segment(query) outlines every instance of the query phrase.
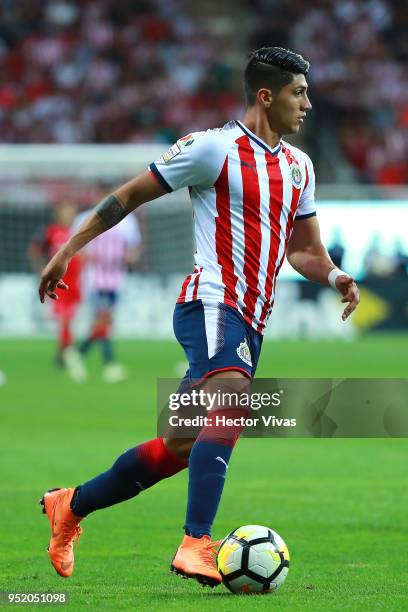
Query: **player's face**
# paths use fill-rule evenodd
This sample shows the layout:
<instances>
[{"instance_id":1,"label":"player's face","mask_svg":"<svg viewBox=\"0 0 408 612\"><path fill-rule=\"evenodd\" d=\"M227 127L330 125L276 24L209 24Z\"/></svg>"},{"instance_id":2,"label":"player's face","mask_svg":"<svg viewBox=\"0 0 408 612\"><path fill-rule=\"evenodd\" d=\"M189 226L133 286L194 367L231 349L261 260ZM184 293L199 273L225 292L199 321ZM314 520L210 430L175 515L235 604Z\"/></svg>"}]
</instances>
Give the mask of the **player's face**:
<instances>
[{"instance_id":1,"label":"player's face","mask_svg":"<svg viewBox=\"0 0 408 612\"><path fill-rule=\"evenodd\" d=\"M266 109L270 125L273 130L279 134L289 134L298 132L307 112L312 108L311 104L307 95L308 86L304 74L294 75L293 81L289 84L285 86L276 94L272 95L272 99L270 107Z\"/></svg>"}]
</instances>

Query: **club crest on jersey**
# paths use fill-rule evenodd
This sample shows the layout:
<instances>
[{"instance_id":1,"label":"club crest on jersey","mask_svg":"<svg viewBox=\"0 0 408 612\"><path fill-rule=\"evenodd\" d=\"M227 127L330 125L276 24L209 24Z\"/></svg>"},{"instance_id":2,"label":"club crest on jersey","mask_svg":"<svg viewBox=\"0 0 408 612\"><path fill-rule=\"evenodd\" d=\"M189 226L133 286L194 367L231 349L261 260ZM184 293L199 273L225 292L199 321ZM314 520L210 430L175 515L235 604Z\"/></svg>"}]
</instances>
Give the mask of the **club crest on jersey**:
<instances>
[{"instance_id":1,"label":"club crest on jersey","mask_svg":"<svg viewBox=\"0 0 408 612\"><path fill-rule=\"evenodd\" d=\"M290 167L291 174L291 178L293 186L298 189L300 188L302 181L302 173L299 166L296 162L293 162Z\"/></svg>"},{"instance_id":2,"label":"club crest on jersey","mask_svg":"<svg viewBox=\"0 0 408 612\"><path fill-rule=\"evenodd\" d=\"M244 341L240 343L239 347L236 350L237 354L242 361L248 365L252 367L252 362L250 350L246 339Z\"/></svg>"}]
</instances>

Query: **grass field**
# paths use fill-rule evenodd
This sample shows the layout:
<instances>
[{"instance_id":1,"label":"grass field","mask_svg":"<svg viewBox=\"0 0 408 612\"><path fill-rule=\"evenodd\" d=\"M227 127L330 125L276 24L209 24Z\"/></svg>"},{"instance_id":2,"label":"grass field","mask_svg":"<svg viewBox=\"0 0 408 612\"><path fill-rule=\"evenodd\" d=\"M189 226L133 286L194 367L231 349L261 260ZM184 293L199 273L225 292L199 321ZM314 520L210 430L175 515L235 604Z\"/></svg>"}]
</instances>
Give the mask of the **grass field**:
<instances>
[{"instance_id":1,"label":"grass field","mask_svg":"<svg viewBox=\"0 0 408 612\"><path fill-rule=\"evenodd\" d=\"M100 381L97 355L92 356L90 378L84 385L75 385L51 366L53 346L49 341L1 341L0 367L7 375L7 383L0 387L1 443L1 559L0 590L69 592L71 609L136 610L234 610L238 604L247 610L277 608L281 610L408 610L407 518L408 514L408 491L406 485L408 442L403 439L286 439L241 440L235 451L214 532L216 539L241 524L254 523L270 525L286 539L293 562L284 588L272 596L236 598L222 586L212 591L203 589L192 581L183 581L168 572L169 563L181 536L185 507L186 473L182 473L133 500L88 517L77 553L76 573L66 582L54 573L47 558L48 523L36 503L45 489L57 486L72 486L107 468L123 450L155 435L155 398L157 377L173 377L183 356L176 343L119 343L119 359L130 367L132 376L124 383L110 386ZM258 376L303 377L407 377L407 337L373 336L351 343L305 343L301 342L265 344Z\"/></svg>"}]
</instances>

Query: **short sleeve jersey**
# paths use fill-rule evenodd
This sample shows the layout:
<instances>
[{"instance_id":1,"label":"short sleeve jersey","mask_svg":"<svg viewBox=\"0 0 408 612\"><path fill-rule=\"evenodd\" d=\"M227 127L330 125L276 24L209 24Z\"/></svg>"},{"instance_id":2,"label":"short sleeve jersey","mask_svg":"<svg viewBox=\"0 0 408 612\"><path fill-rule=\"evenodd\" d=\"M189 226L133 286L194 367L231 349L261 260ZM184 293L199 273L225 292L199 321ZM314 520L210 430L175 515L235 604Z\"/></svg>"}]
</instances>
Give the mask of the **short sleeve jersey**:
<instances>
[{"instance_id":1,"label":"short sleeve jersey","mask_svg":"<svg viewBox=\"0 0 408 612\"><path fill-rule=\"evenodd\" d=\"M200 299L204 302L222 302L238 309L248 324L262 333L272 310L274 300L276 279L283 262L295 220L308 218L316 214L314 197L315 183L313 165L309 157L299 149L283 141L272 149L239 121L231 121L221 128L190 134L179 140L159 159L148 166L158 181L169 191L189 187L193 209L196 247L194 272L185 279L177 303Z\"/></svg>"}]
</instances>

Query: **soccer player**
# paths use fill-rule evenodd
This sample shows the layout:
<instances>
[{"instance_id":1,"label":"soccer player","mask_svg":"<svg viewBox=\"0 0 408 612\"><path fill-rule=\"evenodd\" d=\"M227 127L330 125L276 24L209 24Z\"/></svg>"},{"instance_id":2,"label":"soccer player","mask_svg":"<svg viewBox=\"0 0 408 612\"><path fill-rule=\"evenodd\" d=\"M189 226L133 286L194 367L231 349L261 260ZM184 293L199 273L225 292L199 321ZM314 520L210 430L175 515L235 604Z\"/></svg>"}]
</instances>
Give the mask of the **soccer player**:
<instances>
[{"instance_id":1,"label":"soccer player","mask_svg":"<svg viewBox=\"0 0 408 612\"><path fill-rule=\"evenodd\" d=\"M120 364L115 362L112 338L112 327L114 310L123 282L127 267L137 262L140 250L140 234L139 225L135 215L128 215L123 221L108 232L99 236L84 248L84 275L94 313L91 329L88 336L80 344L79 349L80 355L85 356L95 343L99 344L104 365L103 377L106 382L115 383L125 379L127 375L124 367ZM76 217L73 228L78 228L90 212L86 211Z\"/></svg>"},{"instance_id":2,"label":"soccer player","mask_svg":"<svg viewBox=\"0 0 408 612\"><path fill-rule=\"evenodd\" d=\"M58 345L55 360L56 365L63 367L74 361L76 356L73 342L72 323L81 300L81 256L76 256L70 261L70 265L64 276L64 281L69 287L69 291L60 293L59 298L53 302L53 313L58 323ZM33 239L29 247L29 255L33 268L38 272L42 269L45 263L68 241L71 234L71 225L76 213L76 208L70 201L63 201L54 210L54 221L46 227L44 231Z\"/></svg>"},{"instance_id":3,"label":"soccer player","mask_svg":"<svg viewBox=\"0 0 408 612\"><path fill-rule=\"evenodd\" d=\"M100 202L79 230L44 268L39 289L40 299L56 298L56 288L64 288L63 277L71 257L89 241L118 223L135 208L168 192L189 186L194 214L196 245L195 268L183 283L174 314L175 333L188 358L189 366L185 381L198 380L206 387L226 375L239 384L254 376L262 344L262 334L273 307L276 279L286 255L291 265L306 278L336 288L346 306L341 319L346 320L359 303L359 291L352 277L335 267L321 241L314 199L315 180L312 162L306 154L282 140L283 134L297 133L311 107L306 79L310 64L299 55L283 48L271 47L257 50L250 57L244 75L247 109L242 121L232 120L222 128L193 133L179 140L146 171L119 188ZM188 466L189 478L185 535L170 566L173 571L212 586L221 582L212 554L211 528L219 505L229 460L238 435L213 436L211 429L204 426L196 440L159 438L140 444L121 455L107 471L76 487L45 492L42 503L51 525L50 559L58 574L69 577L74 569L73 542L80 532L80 521L91 512L131 498Z\"/></svg>"}]
</instances>

